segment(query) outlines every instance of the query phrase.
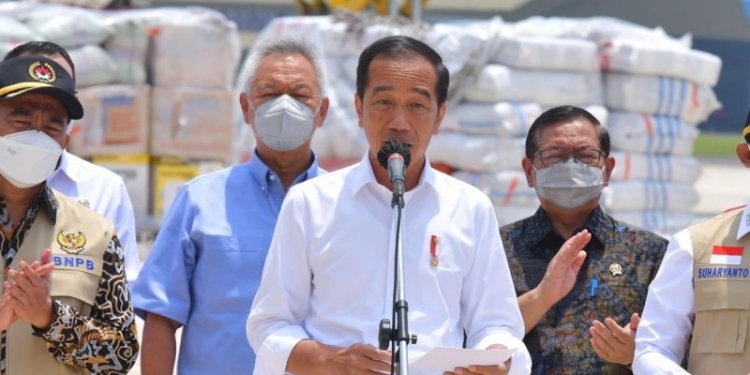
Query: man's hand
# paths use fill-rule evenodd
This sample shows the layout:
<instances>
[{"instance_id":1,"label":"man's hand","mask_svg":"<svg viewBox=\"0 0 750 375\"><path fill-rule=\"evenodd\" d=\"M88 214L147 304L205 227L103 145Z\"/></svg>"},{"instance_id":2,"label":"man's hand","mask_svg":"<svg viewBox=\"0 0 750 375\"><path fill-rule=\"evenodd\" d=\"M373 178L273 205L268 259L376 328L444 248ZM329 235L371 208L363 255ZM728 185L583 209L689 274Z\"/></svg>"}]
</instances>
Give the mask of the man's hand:
<instances>
[{"instance_id":1,"label":"man's hand","mask_svg":"<svg viewBox=\"0 0 750 375\"><path fill-rule=\"evenodd\" d=\"M625 365L629 365L633 362L635 346L635 336L640 319L638 313L633 313L629 324L621 328L612 318L606 318L604 324L596 320L590 328L591 337L591 344L596 354L605 361Z\"/></svg>"},{"instance_id":2,"label":"man's hand","mask_svg":"<svg viewBox=\"0 0 750 375\"><path fill-rule=\"evenodd\" d=\"M29 264L24 261L19 262L20 272L12 269L8 270L8 279L4 284L4 288L10 297L10 303L17 318L41 329L49 328L52 318L52 301L49 295L49 274L55 266L51 261L51 251L45 248L39 261Z\"/></svg>"},{"instance_id":3,"label":"man's hand","mask_svg":"<svg viewBox=\"0 0 750 375\"><path fill-rule=\"evenodd\" d=\"M3 287L5 288L3 295L0 298L0 331L4 331L18 319L18 317L13 309L12 298L8 289L9 283ZM54 268L54 265L51 261L51 251L45 248L39 260L32 263L29 267L40 277L47 277Z\"/></svg>"},{"instance_id":4,"label":"man's hand","mask_svg":"<svg viewBox=\"0 0 750 375\"><path fill-rule=\"evenodd\" d=\"M509 372L511 358L501 364L489 366L469 366L468 368L462 367L458 367L451 371L444 372L443 375L505 375ZM488 347L487 350L500 349L507 349L504 345L495 344Z\"/></svg>"},{"instance_id":5,"label":"man's hand","mask_svg":"<svg viewBox=\"0 0 750 375\"><path fill-rule=\"evenodd\" d=\"M391 352L380 350L370 345L360 343L344 348L321 344L312 340L302 340L294 348L287 363L287 372L295 374L314 375L345 375L368 374L390 374L391 366Z\"/></svg>"},{"instance_id":6,"label":"man's hand","mask_svg":"<svg viewBox=\"0 0 750 375\"><path fill-rule=\"evenodd\" d=\"M558 252L549 263L543 279L538 286L541 298L550 306L556 303L567 295L573 287L576 281L577 275L586 257L586 252L581 249L590 241L591 235L587 230L583 230L570 238L564 243Z\"/></svg>"}]
</instances>

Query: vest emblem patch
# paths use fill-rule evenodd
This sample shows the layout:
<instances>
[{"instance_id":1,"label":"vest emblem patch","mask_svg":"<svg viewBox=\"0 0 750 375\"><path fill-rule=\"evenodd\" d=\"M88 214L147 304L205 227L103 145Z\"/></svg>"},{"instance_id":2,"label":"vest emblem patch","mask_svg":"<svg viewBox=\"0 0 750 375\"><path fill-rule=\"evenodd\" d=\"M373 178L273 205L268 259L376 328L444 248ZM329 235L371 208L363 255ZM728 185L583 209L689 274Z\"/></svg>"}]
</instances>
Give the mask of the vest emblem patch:
<instances>
[{"instance_id":1,"label":"vest emblem patch","mask_svg":"<svg viewBox=\"0 0 750 375\"><path fill-rule=\"evenodd\" d=\"M61 230L57 236L57 241L63 251L70 254L78 254L84 250L84 246L86 243L86 238L84 234L79 231L76 233L63 233Z\"/></svg>"},{"instance_id":2,"label":"vest emblem patch","mask_svg":"<svg viewBox=\"0 0 750 375\"><path fill-rule=\"evenodd\" d=\"M612 276L616 276L621 275L623 274L623 270L621 265L617 263L611 263L608 268Z\"/></svg>"}]
</instances>

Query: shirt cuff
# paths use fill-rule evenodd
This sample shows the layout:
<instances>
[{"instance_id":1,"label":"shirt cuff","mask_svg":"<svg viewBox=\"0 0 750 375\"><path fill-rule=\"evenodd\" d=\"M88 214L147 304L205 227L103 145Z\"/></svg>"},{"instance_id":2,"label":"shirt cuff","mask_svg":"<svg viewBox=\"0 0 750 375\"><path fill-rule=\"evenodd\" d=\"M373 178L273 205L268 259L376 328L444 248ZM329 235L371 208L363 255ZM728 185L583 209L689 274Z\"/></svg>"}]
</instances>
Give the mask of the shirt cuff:
<instances>
[{"instance_id":1,"label":"shirt cuff","mask_svg":"<svg viewBox=\"0 0 750 375\"><path fill-rule=\"evenodd\" d=\"M632 366L633 372L635 374L650 374L679 375L689 375L689 373L679 365L671 360L659 352L649 351L647 352L637 353Z\"/></svg>"},{"instance_id":2,"label":"shirt cuff","mask_svg":"<svg viewBox=\"0 0 750 375\"><path fill-rule=\"evenodd\" d=\"M285 374L287 363L292 350L302 340L310 338L301 326L288 326L275 331L264 340L257 354L256 367L260 367L265 370L260 373L274 375L281 375Z\"/></svg>"},{"instance_id":3,"label":"shirt cuff","mask_svg":"<svg viewBox=\"0 0 750 375\"><path fill-rule=\"evenodd\" d=\"M476 346L476 349L484 349L492 345L498 344L503 345L507 348L513 350L513 354L511 356L511 361L508 375L523 375L531 373L531 360L530 355L524 343L512 334L508 332L495 332L481 339Z\"/></svg>"},{"instance_id":4,"label":"shirt cuff","mask_svg":"<svg viewBox=\"0 0 750 375\"><path fill-rule=\"evenodd\" d=\"M65 342L65 335L62 333L67 330L72 329L76 314L73 308L56 300L52 300L52 317L50 327L47 329L42 329L32 326L33 331L32 334L45 340L52 343Z\"/></svg>"}]
</instances>

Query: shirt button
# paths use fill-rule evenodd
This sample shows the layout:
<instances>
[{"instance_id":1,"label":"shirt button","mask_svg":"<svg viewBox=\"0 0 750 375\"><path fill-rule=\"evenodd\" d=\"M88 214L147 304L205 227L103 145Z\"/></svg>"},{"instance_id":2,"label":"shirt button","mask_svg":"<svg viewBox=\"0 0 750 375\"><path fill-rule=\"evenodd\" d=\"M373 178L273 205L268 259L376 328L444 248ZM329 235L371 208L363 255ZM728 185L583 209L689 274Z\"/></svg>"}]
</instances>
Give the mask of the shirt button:
<instances>
[{"instance_id":1,"label":"shirt button","mask_svg":"<svg viewBox=\"0 0 750 375\"><path fill-rule=\"evenodd\" d=\"M274 175L270 175L269 178L271 181L275 181L276 180L276 176Z\"/></svg>"}]
</instances>

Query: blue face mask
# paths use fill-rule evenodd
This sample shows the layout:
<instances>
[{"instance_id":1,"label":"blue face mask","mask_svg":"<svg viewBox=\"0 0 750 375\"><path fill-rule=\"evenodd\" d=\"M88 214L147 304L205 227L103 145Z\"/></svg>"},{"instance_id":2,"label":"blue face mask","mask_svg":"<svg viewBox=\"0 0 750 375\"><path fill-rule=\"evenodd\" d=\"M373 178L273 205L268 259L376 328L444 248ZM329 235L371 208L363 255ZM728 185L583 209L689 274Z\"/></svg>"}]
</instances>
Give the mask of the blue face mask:
<instances>
[{"instance_id":1,"label":"blue face mask","mask_svg":"<svg viewBox=\"0 0 750 375\"><path fill-rule=\"evenodd\" d=\"M603 168L592 166L577 162L574 158L570 158L567 162L560 163L541 169L534 168L536 175L536 181L535 188L540 199L545 199L564 209L572 209L580 207L594 199L598 199L603 188L603 178L604 172Z\"/></svg>"},{"instance_id":2,"label":"blue face mask","mask_svg":"<svg viewBox=\"0 0 750 375\"><path fill-rule=\"evenodd\" d=\"M255 133L260 142L273 150L282 152L294 150L300 147L311 139L314 129L314 119L315 114L307 105L285 94L259 105L255 112L255 121L254 125Z\"/></svg>"}]
</instances>

